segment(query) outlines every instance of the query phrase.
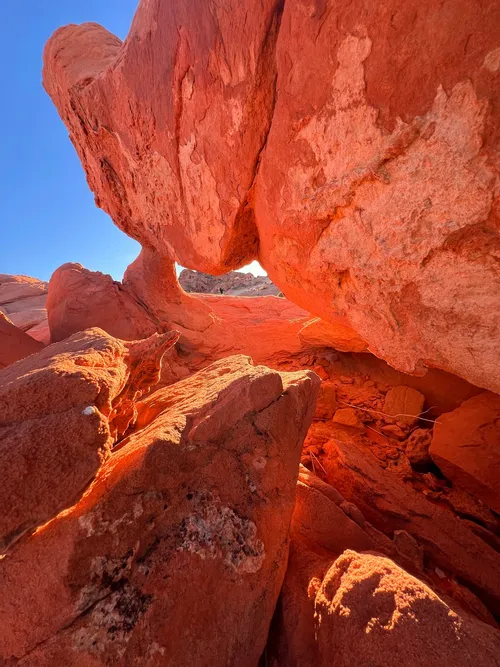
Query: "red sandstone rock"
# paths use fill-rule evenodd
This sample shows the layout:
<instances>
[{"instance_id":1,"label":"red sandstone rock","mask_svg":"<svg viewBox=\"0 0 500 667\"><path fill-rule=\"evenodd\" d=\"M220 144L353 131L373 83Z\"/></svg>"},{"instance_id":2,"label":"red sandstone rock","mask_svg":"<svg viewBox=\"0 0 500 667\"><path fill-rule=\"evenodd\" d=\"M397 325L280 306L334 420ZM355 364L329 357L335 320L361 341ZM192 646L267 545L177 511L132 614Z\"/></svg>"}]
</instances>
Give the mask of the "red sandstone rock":
<instances>
[{"instance_id":1,"label":"red sandstone rock","mask_svg":"<svg viewBox=\"0 0 500 667\"><path fill-rule=\"evenodd\" d=\"M363 425L357 414L355 409L349 407L347 408L341 408L336 411L333 420L336 423L345 426L362 429Z\"/></svg>"},{"instance_id":2,"label":"red sandstone rock","mask_svg":"<svg viewBox=\"0 0 500 667\"><path fill-rule=\"evenodd\" d=\"M28 538L17 542L1 564L0 657L24 667L53 667L59 665L90 667L127 664L206 666L256 666L264 646L287 563L289 525L294 502L296 477L303 437L311 419L319 381L312 373L280 373L261 367L254 368L247 358L227 358L181 382L157 391L138 405L139 421L99 470L86 495Z\"/></svg>"},{"instance_id":3,"label":"red sandstone rock","mask_svg":"<svg viewBox=\"0 0 500 667\"><path fill-rule=\"evenodd\" d=\"M487 667L500 664L500 632L458 610L433 592L427 585L410 575L388 558L374 554L361 554L348 549L332 563L293 550L282 594L279 615L279 628L276 634L277 655L273 666L308 667L335 665L342 667L396 667L402 664L409 667L427 667L432 664L440 667L481 665Z\"/></svg>"},{"instance_id":4,"label":"red sandstone rock","mask_svg":"<svg viewBox=\"0 0 500 667\"><path fill-rule=\"evenodd\" d=\"M419 391L407 386L398 386L390 389L386 395L383 408L384 412L405 424L412 425L416 424L424 406L425 398Z\"/></svg>"},{"instance_id":5,"label":"red sandstone rock","mask_svg":"<svg viewBox=\"0 0 500 667\"><path fill-rule=\"evenodd\" d=\"M4 274L0 274L0 311L7 315L16 326L29 334L36 329L34 338L46 344L50 342L46 335L47 329L47 313L45 308L47 296L48 283L26 276L20 276Z\"/></svg>"},{"instance_id":6,"label":"red sandstone rock","mask_svg":"<svg viewBox=\"0 0 500 667\"><path fill-rule=\"evenodd\" d=\"M43 348L43 344L35 340L14 325L7 316L0 312L0 369L4 368L12 363L37 352Z\"/></svg>"},{"instance_id":7,"label":"red sandstone rock","mask_svg":"<svg viewBox=\"0 0 500 667\"><path fill-rule=\"evenodd\" d=\"M184 290L189 293L199 293L228 294L236 296L266 296L271 295L278 296L280 291L270 280L267 276L256 276L250 273L232 271L222 276L215 276L185 269L179 274L179 283Z\"/></svg>"},{"instance_id":8,"label":"red sandstone rock","mask_svg":"<svg viewBox=\"0 0 500 667\"><path fill-rule=\"evenodd\" d=\"M435 426L429 452L431 457L447 478L481 500L500 514L500 396L488 392L484 392L468 400L452 412L440 416Z\"/></svg>"},{"instance_id":9,"label":"red sandstone rock","mask_svg":"<svg viewBox=\"0 0 500 667\"><path fill-rule=\"evenodd\" d=\"M328 0L319 6L266 0L257 12L251 0L214 7L201 0L154 1L140 3L128 38L124 43L96 24L62 27L45 46L44 84L70 132L99 205L109 212L119 227L167 260L216 274L241 265L256 255L286 297L342 330L341 340L354 340L403 371L422 374L427 366L446 369L480 386L500 392L496 352L500 329L500 281L495 258L499 251L497 182L500 170L496 149L499 122L498 7L492 2L486 8L471 0L453 7L392 0L367 6L359 0L339 8Z\"/></svg>"},{"instance_id":10,"label":"red sandstone rock","mask_svg":"<svg viewBox=\"0 0 500 667\"><path fill-rule=\"evenodd\" d=\"M255 259L258 245L251 194L259 158L269 127L275 92L274 46L278 32L281 4L278 0L265 0L256 13L253 0L246 0L224 7L207 4L205 0L140 3L128 39L124 43L96 24L70 25L55 32L44 51L44 85L56 105L82 161L97 202L125 232L164 255L178 260L181 265L212 273L221 273Z\"/></svg>"},{"instance_id":11,"label":"red sandstone rock","mask_svg":"<svg viewBox=\"0 0 500 667\"><path fill-rule=\"evenodd\" d=\"M428 429L417 429L412 432L405 444L405 453L411 464L417 468L424 468L432 463L431 458L429 454L429 450L432 439L432 431Z\"/></svg>"},{"instance_id":12,"label":"red sandstone rock","mask_svg":"<svg viewBox=\"0 0 500 667\"><path fill-rule=\"evenodd\" d=\"M130 405L144 391L158 382L161 359L165 350L175 342L177 335L155 336L138 344L127 345L96 329L78 334L63 342L49 346L39 353L12 365L0 373L0 466L3 476L0 488L0 548L2 553L18 539L78 500L103 463L109 456L116 439L135 418L135 405Z\"/></svg>"},{"instance_id":13,"label":"red sandstone rock","mask_svg":"<svg viewBox=\"0 0 500 667\"><path fill-rule=\"evenodd\" d=\"M310 319L309 314L285 299L276 297L238 297L206 294L195 296L186 294L178 285L173 262L167 262L155 251L143 250L138 258L126 271L123 284L113 281L110 276L87 270L77 264L67 264L58 268L50 280L48 304L49 320L53 339L58 340L90 327L99 326L109 333L127 340L142 338L157 330L177 329L181 332L179 349L183 356L182 363L192 370L197 370L222 357L237 353L247 354L257 362L277 366L307 347L298 334Z\"/></svg>"},{"instance_id":14,"label":"red sandstone rock","mask_svg":"<svg viewBox=\"0 0 500 667\"><path fill-rule=\"evenodd\" d=\"M52 341L57 342L63 340L74 333L93 327L99 327L111 335L124 340L135 340L149 336L157 331L157 326L142 306L122 288L121 284L115 281L108 275L87 270L79 264L67 263L58 268L52 276L49 285L49 294L47 302L48 318Z\"/></svg>"},{"instance_id":15,"label":"red sandstone rock","mask_svg":"<svg viewBox=\"0 0 500 667\"><path fill-rule=\"evenodd\" d=\"M358 0L341 6L329 0L319 4L285 3L276 52L278 97L257 180L255 211L260 240L260 260L271 278L291 300L327 320L341 316L358 332L374 353L405 372L421 371L424 364L447 369L478 385L500 391L500 372L495 358L500 331L500 279L496 264L499 250L497 182L500 170L497 149L500 122L498 48L499 5L491 2L486 6L470 0L455 6L410 0L367 3Z\"/></svg>"},{"instance_id":16,"label":"red sandstone rock","mask_svg":"<svg viewBox=\"0 0 500 667\"><path fill-rule=\"evenodd\" d=\"M333 417L338 406L336 396L336 386L330 382L325 381L322 382L316 406L315 419L328 420Z\"/></svg>"},{"instance_id":17,"label":"red sandstone rock","mask_svg":"<svg viewBox=\"0 0 500 667\"><path fill-rule=\"evenodd\" d=\"M445 507L430 501L406 482L407 471L398 471L399 461L397 452L392 468L383 469L370 447L364 445L362 439L349 434L325 434L326 441L323 445L326 454L320 461L325 471L327 481L349 501L357 506L370 523L389 537L397 530L407 530L423 549L427 561L450 573L472 588L494 613L500 612L500 553L477 535L459 518ZM476 566L479 558L481 562L481 567Z\"/></svg>"}]
</instances>

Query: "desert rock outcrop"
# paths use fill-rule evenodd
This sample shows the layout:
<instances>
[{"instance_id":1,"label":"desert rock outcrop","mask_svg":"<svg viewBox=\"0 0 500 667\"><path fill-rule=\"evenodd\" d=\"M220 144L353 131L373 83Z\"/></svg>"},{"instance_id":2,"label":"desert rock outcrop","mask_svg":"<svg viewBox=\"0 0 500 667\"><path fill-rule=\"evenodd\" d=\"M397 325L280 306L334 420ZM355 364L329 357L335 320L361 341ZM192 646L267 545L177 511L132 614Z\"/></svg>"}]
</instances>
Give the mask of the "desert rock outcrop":
<instances>
[{"instance_id":1,"label":"desert rock outcrop","mask_svg":"<svg viewBox=\"0 0 500 667\"><path fill-rule=\"evenodd\" d=\"M0 274L0 311L8 316L10 321L33 338L45 344L50 343L50 338L47 317L46 304L48 289L47 283L31 277L4 274Z\"/></svg>"},{"instance_id":2,"label":"desert rock outcrop","mask_svg":"<svg viewBox=\"0 0 500 667\"><path fill-rule=\"evenodd\" d=\"M319 381L311 372L281 373L253 365L247 357L229 357L182 381L139 400L137 381L151 383L158 379L158 363L146 361L148 349L163 350L162 337L129 345L96 331L82 333L39 354L38 366L52 349L53 359L45 369L37 368L37 356L12 367L13 379L2 377L2 386L16 395L8 404L26 426L50 412L46 380L51 375L54 393L78 403L76 418L102 422L101 457L95 447L74 452L69 462L74 475L86 464L88 488L82 496L63 471L51 470L60 490L43 517L49 522L12 546L0 566L2 605L0 656L22 666L125 664L139 660L149 665L256 665L263 648L287 563L289 523L294 503L296 478L303 439L312 415ZM14 479L17 459L11 452L2 469ZM25 455L35 456L36 442L24 442ZM126 361L140 345L131 373ZM31 466L34 475L43 471L44 459ZM40 400L35 406L29 399L39 387ZM78 436L81 427L71 430L66 423L66 435ZM120 438L106 427L118 423ZM136 415L130 420L131 395ZM27 379L30 362L35 379ZM11 498L18 510L22 504Z\"/></svg>"},{"instance_id":3,"label":"desert rock outcrop","mask_svg":"<svg viewBox=\"0 0 500 667\"><path fill-rule=\"evenodd\" d=\"M265 296L270 295L279 296L279 290L270 280L267 276L255 276L249 273L233 271L221 276L214 276L194 271L187 269L183 269L179 275L179 284L187 293L197 293L228 294L238 296Z\"/></svg>"},{"instance_id":4,"label":"desert rock outcrop","mask_svg":"<svg viewBox=\"0 0 500 667\"><path fill-rule=\"evenodd\" d=\"M455 7L410 1L402 8L396 0L367 5L359 0L341 8L331 0L307 4L266 0L257 12L252 2L230 2L223 8L214 2L141 2L125 43L94 23L60 28L46 44L43 81L71 135L99 205L107 211L119 227L166 260L216 275L241 266L257 256L272 280L290 300L326 320L355 331L373 353L407 373L423 373L426 367L440 367L489 390L500 391L496 350L500 331L498 196L499 167L496 149L499 122L498 5L468 1Z\"/></svg>"}]
</instances>

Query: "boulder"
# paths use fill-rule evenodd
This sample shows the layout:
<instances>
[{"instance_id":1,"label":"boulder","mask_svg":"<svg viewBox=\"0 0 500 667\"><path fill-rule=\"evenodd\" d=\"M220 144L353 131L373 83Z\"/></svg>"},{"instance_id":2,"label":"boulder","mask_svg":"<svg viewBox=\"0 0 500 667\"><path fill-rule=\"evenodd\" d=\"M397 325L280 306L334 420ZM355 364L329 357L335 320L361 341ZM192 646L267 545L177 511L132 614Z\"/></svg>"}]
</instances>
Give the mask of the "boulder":
<instances>
[{"instance_id":1,"label":"boulder","mask_svg":"<svg viewBox=\"0 0 500 667\"><path fill-rule=\"evenodd\" d=\"M448 667L452 664L461 667L500 665L500 632L459 610L447 599L437 595L429 586L409 574L390 559L374 553L358 553L349 549L332 561L309 554L300 547L293 550L278 609L275 633L271 637L270 653L274 655L273 666L308 667L335 665L341 667L396 667L402 664L409 667Z\"/></svg>"},{"instance_id":2,"label":"boulder","mask_svg":"<svg viewBox=\"0 0 500 667\"><path fill-rule=\"evenodd\" d=\"M276 50L278 96L255 187L255 211L260 243L260 260L272 280L294 302L326 320L342 319L367 342L369 350L403 372L422 373L426 365L446 369L480 386L500 393L500 374L496 353L500 330L500 276L496 265L500 247L497 181L500 169L496 155L500 122L498 48L499 5L483 6L471 0L453 6L417 0L368 3L358 0L340 6L332 0L319 3L285 3Z\"/></svg>"},{"instance_id":3,"label":"boulder","mask_svg":"<svg viewBox=\"0 0 500 667\"><path fill-rule=\"evenodd\" d=\"M271 620L286 569L289 534L302 441L312 417L319 381L311 372L281 373L253 365L247 357L229 357L182 381L155 392L137 403L138 418L97 472L85 495L56 515L37 532L14 545L1 565L0 659L24 667L96 667L114 664L181 665L220 667L228 665L256 666L265 645Z\"/></svg>"},{"instance_id":4,"label":"boulder","mask_svg":"<svg viewBox=\"0 0 500 667\"><path fill-rule=\"evenodd\" d=\"M97 24L70 25L56 31L45 47L43 83L69 130L98 203L126 233L184 266L217 275L248 263L257 256L258 246L251 193L259 160L269 128L275 96L274 84L276 73L274 54L282 7L278 0L264 0L257 13L251 0L213 7L203 0L139 3L129 37L124 43Z\"/></svg>"},{"instance_id":5,"label":"boulder","mask_svg":"<svg viewBox=\"0 0 500 667\"><path fill-rule=\"evenodd\" d=\"M0 370L17 361L37 352L43 348L43 343L35 340L13 324L7 316L0 312Z\"/></svg>"},{"instance_id":6,"label":"boulder","mask_svg":"<svg viewBox=\"0 0 500 667\"><path fill-rule=\"evenodd\" d=\"M10 366L0 373L0 466L3 476L0 492L0 506L5 509L0 515L0 553L4 552L19 539L79 499L103 463L108 458L117 439L136 418L135 406L130 402L157 383L163 354L177 340L177 334L155 335L144 343L126 345L95 328L75 335L63 342L52 345L39 352ZM43 347L30 338L33 347Z\"/></svg>"},{"instance_id":7,"label":"boulder","mask_svg":"<svg viewBox=\"0 0 500 667\"><path fill-rule=\"evenodd\" d=\"M381 467L375 447L365 443L362 437L354 437L349 432L331 434L323 446L325 453L320 460L327 482L360 510L367 521L391 539L396 531L404 530L412 536L423 550L424 560L429 568L437 567L451 575L473 590L494 614L500 613L500 553L442 503L430 502L425 494L407 482L407 472L405 468L405 458L397 458L397 451L392 466ZM476 566L479 558L481 562L481 567Z\"/></svg>"},{"instance_id":8,"label":"boulder","mask_svg":"<svg viewBox=\"0 0 500 667\"><path fill-rule=\"evenodd\" d=\"M77 332L94 327L99 327L112 336L130 341L148 337L157 331L156 325L144 308L123 289L122 285L108 275L87 270L79 264L67 263L58 268L51 277L47 302L48 320L52 342L58 342Z\"/></svg>"},{"instance_id":9,"label":"boulder","mask_svg":"<svg viewBox=\"0 0 500 667\"><path fill-rule=\"evenodd\" d=\"M500 513L500 396L486 391L464 402L457 410L440 416L435 426L429 452L432 459L448 479L482 501L498 513Z\"/></svg>"},{"instance_id":10,"label":"boulder","mask_svg":"<svg viewBox=\"0 0 500 667\"><path fill-rule=\"evenodd\" d=\"M342 329L344 343L353 339L403 372L423 374L427 366L447 370L481 387L500 392L497 344L500 333L500 279L496 265L499 251L497 180L500 172L497 155L500 106L498 54L499 6L467 0L459 5L391 1L367 4L361 0L340 7L332 0L324 0L318 5L264 0L257 10L252 0L232 1L214 8L204 0L141 1L125 43L96 24L70 25L55 32L44 49L44 84L69 131L98 203L122 230L170 261L211 274L224 273L257 257L273 281L291 301Z\"/></svg>"}]
</instances>

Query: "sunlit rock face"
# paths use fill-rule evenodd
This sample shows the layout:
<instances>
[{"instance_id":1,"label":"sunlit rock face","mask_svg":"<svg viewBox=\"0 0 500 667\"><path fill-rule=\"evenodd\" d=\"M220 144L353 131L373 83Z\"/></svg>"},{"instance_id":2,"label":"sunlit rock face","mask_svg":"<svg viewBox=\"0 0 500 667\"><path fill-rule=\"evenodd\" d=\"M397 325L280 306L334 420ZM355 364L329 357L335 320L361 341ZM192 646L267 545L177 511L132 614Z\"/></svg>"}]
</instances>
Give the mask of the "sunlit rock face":
<instances>
[{"instance_id":1,"label":"sunlit rock face","mask_svg":"<svg viewBox=\"0 0 500 667\"><path fill-rule=\"evenodd\" d=\"M2 424L10 419L18 434L44 436L24 438L13 454L13 427L3 429L11 439L1 438L2 471L10 484L1 491L13 500L12 511L2 516L1 532L5 556L0 562L1 612L0 663L49 667L60 665L91 667L140 663L154 667L169 665L238 665L254 667L262 653L287 564L289 526L295 498L295 485L303 440L312 417L319 380L312 372L282 373L254 365L248 357L232 356L170 387L154 391L163 354L176 338L170 333L129 345L95 329L78 334L0 373L5 408L0 415ZM31 464L28 474L22 465L28 460ZM148 397L141 401L141 392L150 390Z\"/></svg>"},{"instance_id":2,"label":"sunlit rock face","mask_svg":"<svg viewBox=\"0 0 500 667\"><path fill-rule=\"evenodd\" d=\"M326 320L354 329L371 351L405 372L423 372L426 365L446 369L488 389L500 391L496 346L499 334L498 136L500 49L498 40L499 6L468 1L455 6L412 0L402 6L394 0L367 5L359 0L342 7L330 0L280 3L267 0L257 10L252 2L157 1L140 3L129 36L124 43L96 24L62 27L49 41L45 50L44 84L70 132L98 202L127 234L187 267L215 274L240 266L258 255L270 278L294 302Z\"/></svg>"}]
</instances>

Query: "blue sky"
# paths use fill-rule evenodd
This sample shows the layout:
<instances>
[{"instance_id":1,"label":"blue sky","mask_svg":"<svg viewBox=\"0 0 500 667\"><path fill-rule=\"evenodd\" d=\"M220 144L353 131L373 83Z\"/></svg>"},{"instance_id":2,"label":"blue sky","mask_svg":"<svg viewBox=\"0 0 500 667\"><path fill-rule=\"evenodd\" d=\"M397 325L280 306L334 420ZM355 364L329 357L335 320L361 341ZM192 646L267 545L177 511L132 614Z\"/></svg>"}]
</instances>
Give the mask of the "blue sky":
<instances>
[{"instance_id":1,"label":"blue sky","mask_svg":"<svg viewBox=\"0 0 500 667\"><path fill-rule=\"evenodd\" d=\"M137 255L140 246L116 228L106 214L96 207L85 179L84 172L64 126L41 84L42 53L44 44L54 30L64 24L91 21L99 22L122 38L126 36L137 4L136 0L45 0L2 0L2 39L0 43L0 66L2 86L2 103L0 107L1 140L0 145L0 273L18 273L48 279L55 268L67 261L79 262L88 268L109 273L120 279L125 268Z\"/></svg>"},{"instance_id":2,"label":"blue sky","mask_svg":"<svg viewBox=\"0 0 500 667\"><path fill-rule=\"evenodd\" d=\"M90 269L109 273L120 280L126 267L137 256L140 246L115 227L109 217L94 205L93 195L87 185L83 169L62 122L41 83L42 55L44 44L55 29L69 23L98 22L123 39L127 35L137 4L137 0L28 0L2 0L2 39L0 43L0 67L2 86L2 103L0 107L0 194L1 202L0 225L0 273L26 274L47 280L56 268L66 262L78 262ZM256 262L249 266L253 273L265 273Z\"/></svg>"}]
</instances>

